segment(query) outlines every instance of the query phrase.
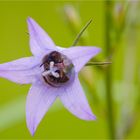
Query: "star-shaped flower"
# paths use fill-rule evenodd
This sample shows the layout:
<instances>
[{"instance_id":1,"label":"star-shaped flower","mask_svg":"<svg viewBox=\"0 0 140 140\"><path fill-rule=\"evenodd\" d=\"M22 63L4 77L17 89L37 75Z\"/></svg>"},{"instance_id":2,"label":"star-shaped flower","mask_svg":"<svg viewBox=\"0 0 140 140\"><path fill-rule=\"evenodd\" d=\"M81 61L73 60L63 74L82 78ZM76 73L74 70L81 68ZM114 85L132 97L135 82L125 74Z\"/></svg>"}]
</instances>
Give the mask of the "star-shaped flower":
<instances>
[{"instance_id":1,"label":"star-shaped flower","mask_svg":"<svg viewBox=\"0 0 140 140\"><path fill-rule=\"evenodd\" d=\"M23 84L27 84L31 83L32 85L30 89L27 97L26 110L26 117L27 125L32 135L35 133L37 127L45 114L51 106L58 96L62 102L67 109L73 114L79 118L85 120L93 120L96 118L93 114L86 99L85 95L78 78L78 73L87 62L95 55L100 52L100 49L96 47L87 47L89 46L82 47L80 46L67 48L67 49L56 46L55 44L45 31L31 18L28 18L27 23L28 21L28 26L30 38L30 48L33 55L34 56L22 58L8 63L0 64L0 76L7 79L17 83Z\"/></svg>"}]
</instances>

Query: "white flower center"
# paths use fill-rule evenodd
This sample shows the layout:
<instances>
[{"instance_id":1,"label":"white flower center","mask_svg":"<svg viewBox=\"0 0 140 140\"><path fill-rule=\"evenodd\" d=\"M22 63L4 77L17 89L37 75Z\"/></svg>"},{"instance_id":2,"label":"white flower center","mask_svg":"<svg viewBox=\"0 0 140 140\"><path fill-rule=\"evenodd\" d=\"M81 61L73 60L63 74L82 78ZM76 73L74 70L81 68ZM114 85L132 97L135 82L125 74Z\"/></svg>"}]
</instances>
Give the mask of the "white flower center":
<instances>
[{"instance_id":1,"label":"white flower center","mask_svg":"<svg viewBox=\"0 0 140 140\"><path fill-rule=\"evenodd\" d=\"M55 77L55 78L59 78L59 76L60 76L58 72L55 71L59 69L55 66L54 67L54 62L52 60L49 65L49 70L45 70L42 74L44 76L51 75Z\"/></svg>"}]
</instances>

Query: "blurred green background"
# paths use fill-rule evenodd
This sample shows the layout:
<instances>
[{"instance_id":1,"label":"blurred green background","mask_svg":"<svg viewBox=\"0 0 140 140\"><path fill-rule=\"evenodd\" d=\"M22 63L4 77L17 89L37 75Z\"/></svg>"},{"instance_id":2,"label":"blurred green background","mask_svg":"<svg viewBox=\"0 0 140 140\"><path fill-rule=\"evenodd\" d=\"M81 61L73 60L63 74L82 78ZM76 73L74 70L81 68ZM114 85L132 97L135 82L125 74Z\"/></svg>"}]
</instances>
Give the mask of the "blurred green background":
<instances>
[{"instance_id":1,"label":"blurred green background","mask_svg":"<svg viewBox=\"0 0 140 140\"><path fill-rule=\"evenodd\" d=\"M97 121L88 122L78 119L69 113L58 100L54 104L41 122L34 137L30 136L29 132L26 126L25 113L25 106L26 98L30 85L18 85L2 78L0 80L0 139L70 139L140 139L140 110L139 112L140 104L140 38L140 1L93 1L44 1L10 1L0 1L0 63L6 62L23 57L31 55L29 48L29 40L26 20L28 16L34 18L49 34L57 45L65 47L71 46L76 36L85 24L92 18L93 21L81 38L78 45L95 46L102 48L102 52L92 61L111 61L112 65L98 66L90 66L83 69L80 74L80 79L86 93L86 95L94 113L97 117Z\"/></svg>"}]
</instances>

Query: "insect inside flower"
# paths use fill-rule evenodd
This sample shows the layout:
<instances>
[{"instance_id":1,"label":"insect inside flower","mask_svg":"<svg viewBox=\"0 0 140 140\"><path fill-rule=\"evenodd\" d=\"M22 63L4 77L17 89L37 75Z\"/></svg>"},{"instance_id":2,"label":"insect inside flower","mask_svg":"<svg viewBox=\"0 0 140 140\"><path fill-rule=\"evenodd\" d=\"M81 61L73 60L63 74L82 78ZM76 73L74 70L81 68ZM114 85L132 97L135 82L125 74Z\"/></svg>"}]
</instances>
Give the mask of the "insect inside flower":
<instances>
[{"instance_id":1,"label":"insect inside flower","mask_svg":"<svg viewBox=\"0 0 140 140\"><path fill-rule=\"evenodd\" d=\"M26 117L27 127L33 136L38 126L45 114L51 106L58 97L64 105L72 114L81 119L86 120L95 120L95 116L92 112L84 94L82 87L78 78L78 74L87 62L94 56L100 52L100 48L95 47L91 46L92 47L86 46L79 46L67 48L58 47L48 35L32 18L28 18L27 23L28 21L28 26L30 38L30 49L33 55L34 56L23 58L6 63L0 65L0 77L7 78L7 79L20 84L32 84L27 97L26 108Z\"/></svg>"},{"instance_id":2,"label":"insect inside flower","mask_svg":"<svg viewBox=\"0 0 140 140\"><path fill-rule=\"evenodd\" d=\"M75 69L73 69L74 67L71 60L66 56L60 53L61 52L54 51L48 54L43 58L41 66L43 66L44 70L42 74L43 77L46 83L54 87L58 87L63 85L69 81L74 73L73 70Z\"/></svg>"}]
</instances>

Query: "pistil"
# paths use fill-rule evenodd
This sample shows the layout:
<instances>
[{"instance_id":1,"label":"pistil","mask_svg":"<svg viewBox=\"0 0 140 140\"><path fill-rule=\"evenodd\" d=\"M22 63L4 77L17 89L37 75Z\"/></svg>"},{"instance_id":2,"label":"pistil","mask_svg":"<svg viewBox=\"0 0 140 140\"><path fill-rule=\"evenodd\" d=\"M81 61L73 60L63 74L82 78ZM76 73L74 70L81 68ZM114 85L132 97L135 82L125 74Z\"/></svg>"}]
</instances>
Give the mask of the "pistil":
<instances>
[{"instance_id":1,"label":"pistil","mask_svg":"<svg viewBox=\"0 0 140 140\"><path fill-rule=\"evenodd\" d=\"M45 70L42 74L44 76L52 75L53 76L56 78L60 78L58 77L60 76L58 72L55 71L58 70L57 67L54 66L54 62L52 60L49 65L49 70Z\"/></svg>"}]
</instances>

